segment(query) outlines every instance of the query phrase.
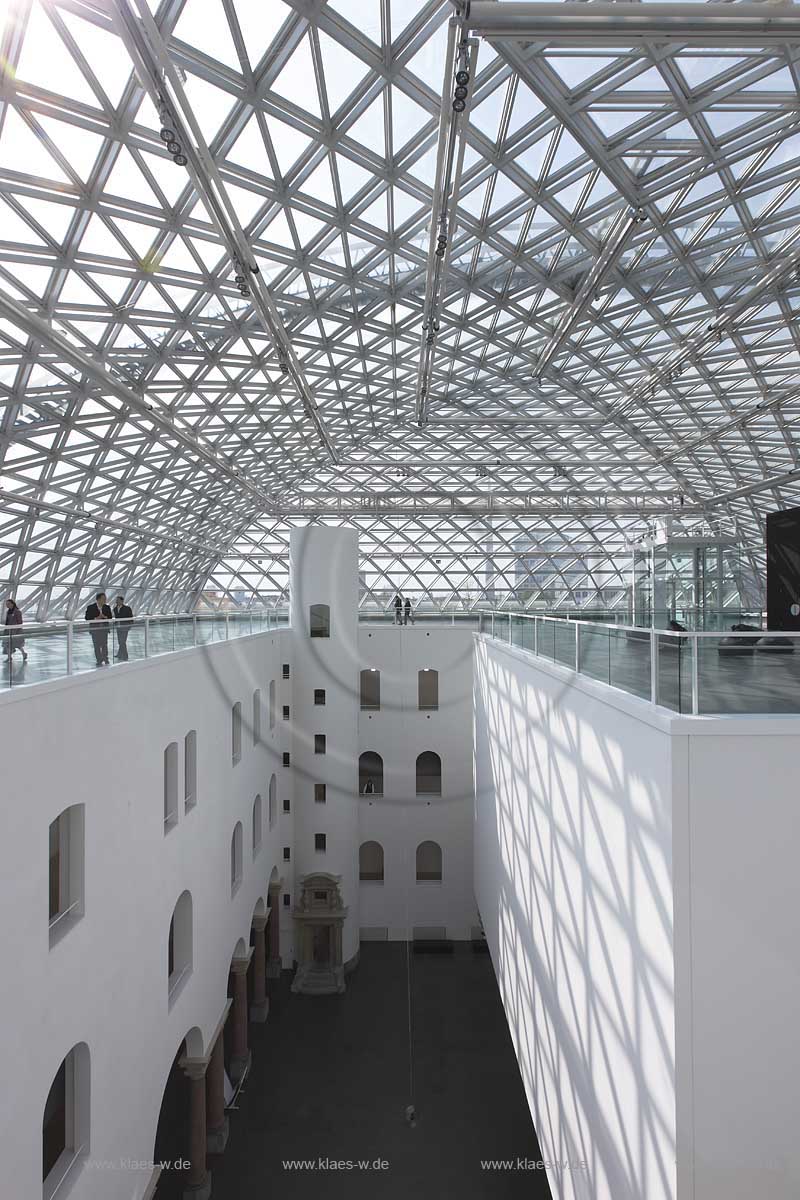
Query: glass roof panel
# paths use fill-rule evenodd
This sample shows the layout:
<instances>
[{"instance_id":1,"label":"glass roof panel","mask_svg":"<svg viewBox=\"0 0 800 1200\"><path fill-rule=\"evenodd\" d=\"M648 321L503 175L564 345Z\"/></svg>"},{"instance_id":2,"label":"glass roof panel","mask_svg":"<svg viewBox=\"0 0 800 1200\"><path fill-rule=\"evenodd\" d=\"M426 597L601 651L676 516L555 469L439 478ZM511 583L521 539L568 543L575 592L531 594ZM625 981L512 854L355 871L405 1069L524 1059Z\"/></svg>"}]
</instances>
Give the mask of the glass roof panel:
<instances>
[{"instance_id":1,"label":"glass roof panel","mask_svg":"<svg viewBox=\"0 0 800 1200\"><path fill-rule=\"evenodd\" d=\"M0 572L39 613L71 611L91 584L85 571L113 572L144 605L157 563L166 604L224 606L282 594L288 530L308 520L352 521L375 564L364 572L365 597L379 605L387 589L406 586L434 603L625 606L628 543L664 517L737 539L741 596L761 569L763 512L800 502L800 483L769 481L795 464L800 294L800 138L794 123L799 91L784 50L560 47L481 43L474 104L463 130L464 161L457 209L451 213L425 421L418 421L418 374L426 337L426 291L444 60L451 6L444 0L335 0L302 12L281 0L189 0L151 5L164 53L171 55L178 82L134 74L131 46L99 9L87 20L70 0L34 0L22 38L0 28L11 51L0 153L0 405L12 408L0 469L20 538L46 520L54 536L17 554L7 538L0 547ZM159 134L155 80L167 87L184 124L191 113L202 133L198 171L174 158ZM125 535L84 520L92 508L121 514L142 530L132 557ZM33 337L31 313L46 311L51 328ZM198 431L205 454L180 434Z\"/></svg>"}]
</instances>

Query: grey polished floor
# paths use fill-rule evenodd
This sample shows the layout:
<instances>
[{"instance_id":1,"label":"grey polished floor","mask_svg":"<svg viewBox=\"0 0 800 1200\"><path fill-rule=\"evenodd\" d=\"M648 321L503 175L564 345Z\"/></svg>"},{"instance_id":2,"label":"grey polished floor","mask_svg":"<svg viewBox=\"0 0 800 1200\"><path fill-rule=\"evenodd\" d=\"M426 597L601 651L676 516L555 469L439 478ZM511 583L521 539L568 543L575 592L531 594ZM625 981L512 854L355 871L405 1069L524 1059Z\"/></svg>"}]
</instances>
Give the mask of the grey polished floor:
<instances>
[{"instance_id":1,"label":"grey polished floor","mask_svg":"<svg viewBox=\"0 0 800 1200\"><path fill-rule=\"evenodd\" d=\"M365 943L359 967L350 977L345 995L326 997L291 996L288 972L273 990L269 1023L250 1027L254 1063L239 1110L231 1115L230 1139L224 1156L209 1159L215 1198L241 1200L280 1195L296 1200L364 1196L393 1200L432 1200L443 1197L543 1200L550 1195L543 1170L482 1170L481 1159L539 1159L539 1152L489 956L461 944L453 955L411 955L414 1093L419 1120L411 1129L404 1116L409 1097L409 1069L406 952L404 943ZM286 1161L318 1159L388 1161L386 1169L289 1169Z\"/></svg>"}]
</instances>

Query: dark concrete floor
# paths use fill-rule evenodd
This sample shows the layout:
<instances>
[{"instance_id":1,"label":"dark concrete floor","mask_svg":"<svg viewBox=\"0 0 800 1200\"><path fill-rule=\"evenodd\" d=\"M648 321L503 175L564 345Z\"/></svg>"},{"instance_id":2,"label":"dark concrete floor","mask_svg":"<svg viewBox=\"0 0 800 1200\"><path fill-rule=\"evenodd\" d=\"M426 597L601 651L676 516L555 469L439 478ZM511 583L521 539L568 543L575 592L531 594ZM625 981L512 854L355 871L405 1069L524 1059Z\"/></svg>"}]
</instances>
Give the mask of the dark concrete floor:
<instances>
[{"instance_id":1,"label":"dark concrete floor","mask_svg":"<svg viewBox=\"0 0 800 1200\"><path fill-rule=\"evenodd\" d=\"M459 945L453 955L411 955L414 1082L418 1124L411 1129L404 1116L409 1099L408 1021L405 944L367 943L344 996L308 997L289 994L290 974L274 984L268 1024L250 1027L254 1063L237 1111L232 1113L227 1153L209 1159L215 1200L260 1200L279 1195L294 1200L374 1195L384 1200L444 1197L543 1200L550 1195L543 1170L481 1170L480 1159L540 1158L489 955ZM383 1170L289 1170L284 1159L389 1160Z\"/></svg>"}]
</instances>

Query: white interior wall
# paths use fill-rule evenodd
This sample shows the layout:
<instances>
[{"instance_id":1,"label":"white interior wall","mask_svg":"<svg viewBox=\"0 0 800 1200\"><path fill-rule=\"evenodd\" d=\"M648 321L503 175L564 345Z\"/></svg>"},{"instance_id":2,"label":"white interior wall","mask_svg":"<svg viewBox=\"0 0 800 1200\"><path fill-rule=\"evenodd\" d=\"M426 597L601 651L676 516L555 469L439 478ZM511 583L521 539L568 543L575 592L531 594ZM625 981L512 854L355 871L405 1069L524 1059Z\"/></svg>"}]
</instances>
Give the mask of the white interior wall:
<instances>
[{"instance_id":1,"label":"white interior wall","mask_svg":"<svg viewBox=\"0 0 800 1200\"><path fill-rule=\"evenodd\" d=\"M598 1200L675 1197L679 1200L784 1200L800 1194L795 1122L800 1109L800 1042L795 1031L800 1001L800 875L796 869L798 721L787 717L680 718L504 645L477 638L475 686L476 794L475 888L544 1157L586 1163L586 1169L549 1170L553 1195Z\"/></svg>"},{"instance_id":2,"label":"white interior wall","mask_svg":"<svg viewBox=\"0 0 800 1200\"><path fill-rule=\"evenodd\" d=\"M497 642L476 638L475 749L476 780L475 875L476 894L543 1156L553 1164L548 1171L552 1193L561 1200L673 1200L675 1193L675 1128L672 903L671 763L669 737L626 703L615 706L565 682L565 674L538 668L530 657Z\"/></svg>"},{"instance_id":3,"label":"white interior wall","mask_svg":"<svg viewBox=\"0 0 800 1200\"><path fill-rule=\"evenodd\" d=\"M3 912L1 1057L10 1072L0 1105L4 1175L20 1198L41 1195L42 1117L45 1100L59 1064L75 1043L87 1042L91 1057L91 1157L117 1165L83 1170L73 1192L83 1200L137 1200L147 1184L150 1172L121 1169L121 1160L151 1160L164 1083L181 1040L194 1028L206 1049L226 1003L228 968L239 938L248 944L252 913L259 899L265 902L272 867L280 872L285 818L280 812L274 829L267 828L268 782L281 748L280 722L270 735L267 710L269 680L279 674L288 633L278 632L173 654L2 695L4 836L0 841L0 896ZM85 915L50 950L48 935L48 827L61 810L76 801L85 804ZM167 993L167 939L173 907L184 888L192 892L194 928L193 973L169 1011ZM180 822L165 835L163 825L163 751L171 740L180 743ZM191 728L198 733L198 803L183 814L183 737ZM244 827L243 881L231 899L230 841L237 819ZM245 722L241 763L231 763L231 706L241 699ZM254 863L252 853L252 804L260 791L264 806L263 848ZM262 688L264 745L253 747L251 725L254 688ZM291 964L291 925L282 908L282 949ZM73 1191L67 1180L58 1198Z\"/></svg>"},{"instance_id":4,"label":"white interior wall","mask_svg":"<svg viewBox=\"0 0 800 1200\"><path fill-rule=\"evenodd\" d=\"M415 926L444 927L452 939L468 939L477 920L473 886L472 671L473 633L457 627L383 626L365 624L359 627L359 670L375 666L381 673L381 711L358 711L358 752L375 751L384 761L384 796L360 799L359 841L375 840L384 847L384 883L365 881L360 884L361 927L387 929L389 940L404 940ZM428 749L437 752L442 760L442 796L416 796L416 757ZM424 840L438 841L443 851L443 882L416 882L416 847ZM417 671L430 666L439 672L439 708L431 713L418 710ZM358 784L357 763L352 784Z\"/></svg>"},{"instance_id":5,"label":"white interior wall","mask_svg":"<svg viewBox=\"0 0 800 1200\"><path fill-rule=\"evenodd\" d=\"M796 718L760 718L693 722L685 739L688 851L682 864L681 883L688 893L689 938L682 985L689 991L691 1022L685 1038L691 1049L692 1181L691 1200L783 1200L800 1195L800 1159L796 1151L800 1098L800 1037L796 1031L800 1006L800 873L797 866L798 818L797 771L800 749Z\"/></svg>"}]
</instances>

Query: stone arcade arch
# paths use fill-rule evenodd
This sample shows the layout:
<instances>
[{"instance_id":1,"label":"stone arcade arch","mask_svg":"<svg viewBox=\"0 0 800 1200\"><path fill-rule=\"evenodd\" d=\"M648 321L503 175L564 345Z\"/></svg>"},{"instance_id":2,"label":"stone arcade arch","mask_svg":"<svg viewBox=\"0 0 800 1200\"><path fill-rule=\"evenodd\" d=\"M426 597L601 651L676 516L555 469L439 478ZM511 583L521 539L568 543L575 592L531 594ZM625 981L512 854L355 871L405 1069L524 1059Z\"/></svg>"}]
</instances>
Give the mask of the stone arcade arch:
<instances>
[{"instance_id":1,"label":"stone arcade arch","mask_svg":"<svg viewBox=\"0 0 800 1200\"><path fill-rule=\"evenodd\" d=\"M156 1164L164 1164L160 1171L157 1195L176 1195L188 1191L204 1200L211 1194L211 1182L206 1163L206 1115L205 1046L201 1030L195 1026L188 1031L178 1047L165 1079L155 1139L153 1159ZM172 1165L188 1159L191 1164L188 1171Z\"/></svg>"}]
</instances>

